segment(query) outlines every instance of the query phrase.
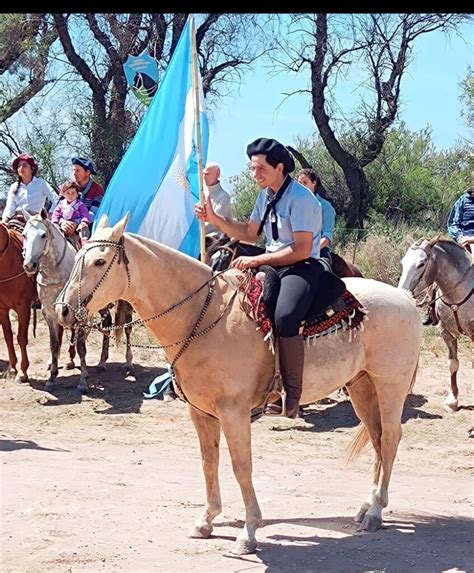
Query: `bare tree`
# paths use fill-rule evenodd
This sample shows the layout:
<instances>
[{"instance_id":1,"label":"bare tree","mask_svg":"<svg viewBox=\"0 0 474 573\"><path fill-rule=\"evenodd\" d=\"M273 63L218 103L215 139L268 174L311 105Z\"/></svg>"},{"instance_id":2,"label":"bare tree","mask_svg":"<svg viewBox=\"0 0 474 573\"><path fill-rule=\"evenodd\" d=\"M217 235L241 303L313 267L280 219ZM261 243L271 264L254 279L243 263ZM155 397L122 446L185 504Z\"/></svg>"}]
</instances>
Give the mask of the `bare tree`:
<instances>
[{"instance_id":1,"label":"bare tree","mask_svg":"<svg viewBox=\"0 0 474 573\"><path fill-rule=\"evenodd\" d=\"M134 131L126 105L128 89L122 65L130 54L137 55L146 49L153 55L163 70L166 66L174 51L187 19L187 14L136 14L88 14L76 15L54 14L54 19L63 51L69 63L90 89L92 106L92 120L90 124L90 144L91 152L105 181L109 180L122 157L125 147ZM205 95L222 97L224 88L236 78L242 70L263 53L263 40L252 45L251 29L255 30L257 23L256 16L237 14L207 14L201 16L196 33L196 38Z\"/></svg>"},{"instance_id":2,"label":"bare tree","mask_svg":"<svg viewBox=\"0 0 474 573\"><path fill-rule=\"evenodd\" d=\"M380 154L389 129L397 118L401 95L401 81L411 61L413 45L420 36L439 30L454 30L470 16L461 14L367 14L339 15L315 14L293 16L291 22L292 33L299 33L300 42L296 50L289 49L291 70L298 71L305 66L309 66L311 75L311 112L323 141L330 154L343 170L351 200L346 219L348 228L362 228L372 197L364 169L369 164ZM361 102L354 116L341 116L334 93L337 82L349 75L353 76L362 74L360 86ZM349 151L348 141L352 144Z\"/></svg>"}]
</instances>

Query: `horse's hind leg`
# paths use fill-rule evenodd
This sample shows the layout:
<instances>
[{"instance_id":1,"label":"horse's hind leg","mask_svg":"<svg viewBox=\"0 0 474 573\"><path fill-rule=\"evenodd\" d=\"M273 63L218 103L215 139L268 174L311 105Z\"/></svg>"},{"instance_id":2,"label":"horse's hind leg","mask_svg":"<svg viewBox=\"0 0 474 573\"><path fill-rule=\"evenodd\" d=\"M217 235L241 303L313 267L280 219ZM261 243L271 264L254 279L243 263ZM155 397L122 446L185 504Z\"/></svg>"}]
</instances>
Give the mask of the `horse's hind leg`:
<instances>
[{"instance_id":1,"label":"horse's hind leg","mask_svg":"<svg viewBox=\"0 0 474 573\"><path fill-rule=\"evenodd\" d=\"M29 321L30 323L31 308L29 303L25 304L18 311L18 334L17 338L21 353L21 374L16 376L16 381L21 382L28 382L28 375L27 371L29 366L29 361L27 351Z\"/></svg>"},{"instance_id":2,"label":"horse's hind leg","mask_svg":"<svg viewBox=\"0 0 474 573\"><path fill-rule=\"evenodd\" d=\"M13 339L13 334L9 315L9 311L4 309L0 309L0 320L5 340L7 346L8 358L8 364L6 372L6 376L9 377L13 373L17 374L16 364L17 366L17 357L15 351Z\"/></svg>"},{"instance_id":3,"label":"horse's hind leg","mask_svg":"<svg viewBox=\"0 0 474 573\"><path fill-rule=\"evenodd\" d=\"M447 398L446 397L445 403L449 408L455 411L458 409L458 395L457 374L459 367L459 362L457 358L458 349L457 338L453 337L448 331L443 328L441 331L441 335L448 349L448 361L451 378L450 382L451 384L451 388Z\"/></svg>"},{"instance_id":4,"label":"horse's hind leg","mask_svg":"<svg viewBox=\"0 0 474 573\"><path fill-rule=\"evenodd\" d=\"M125 359L126 357L126 362L124 370L127 375L132 375L136 372L133 363L133 357L131 343L131 336L132 328L133 327L129 326L125 328L126 340L126 352ZM126 321L132 321L132 316L130 313L130 319Z\"/></svg>"},{"instance_id":5,"label":"horse's hind leg","mask_svg":"<svg viewBox=\"0 0 474 573\"><path fill-rule=\"evenodd\" d=\"M220 432L220 422L214 418L204 416L190 407L190 415L196 429L200 443L201 457L206 486L206 492L207 500L205 510L203 514L195 523L190 537L207 538L211 535L213 529L212 522L222 509L218 477L219 450Z\"/></svg>"},{"instance_id":6,"label":"horse's hind leg","mask_svg":"<svg viewBox=\"0 0 474 573\"><path fill-rule=\"evenodd\" d=\"M382 525L382 510L388 505L388 489L394 462L402 432L401 425L401 419L403 407L410 383L403 384L404 377L400 372L397 376L371 376L370 379L374 387L374 392L370 399L372 415L368 416L366 425L373 444L374 437L380 432L379 442L374 445L376 452L380 452L376 458L374 466L374 482L367 502L369 506L363 515L366 505L365 503L361 510L361 524L359 529L363 530L374 531ZM360 404L361 398L357 396L359 411L364 407Z\"/></svg>"},{"instance_id":7,"label":"horse's hind leg","mask_svg":"<svg viewBox=\"0 0 474 573\"><path fill-rule=\"evenodd\" d=\"M374 502L374 496L377 491L381 467L381 425L380 414L376 392L373 383L365 373L352 385L347 386L348 391L355 411L357 415L364 425L375 451L375 455L372 467L373 476L371 491L367 500L361 507L355 518L355 521L361 523L364 519L367 512ZM362 439L359 448L355 453L356 456L366 442ZM363 438L362 429L358 434L359 438Z\"/></svg>"},{"instance_id":8,"label":"horse's hind leg","mask_svg":"<svg viewBox=\"0 0 474 573\"><path fill-rule=\"evenodd\" d=\"M110 337L104 333L103 337L101 354L99 362L97 368L103 371L106 369L106 363L109 357ZM110 311L107 309L103 310L105 311L101 311L102 322L102 326L109 329L112 324L112 319Z\"/></svg>"},{"instance_id":9,"label":"horse's hind leg","mask_svg":"<svg viewBox=\"0 0 474 573\"><path fill-rule=\"evenodd\" d=\"M250 405L245 409L245 404L241 404L238 410L227 410L222 414L221 423L228 445L234 473L241 490L246 512L244 527L236 539L236 543L233 553L240 555L248 554L255 552L257 545L255 534L261 523L262 518L252 481L251 436L250 425Z\"/></svg>"}]
</instances>

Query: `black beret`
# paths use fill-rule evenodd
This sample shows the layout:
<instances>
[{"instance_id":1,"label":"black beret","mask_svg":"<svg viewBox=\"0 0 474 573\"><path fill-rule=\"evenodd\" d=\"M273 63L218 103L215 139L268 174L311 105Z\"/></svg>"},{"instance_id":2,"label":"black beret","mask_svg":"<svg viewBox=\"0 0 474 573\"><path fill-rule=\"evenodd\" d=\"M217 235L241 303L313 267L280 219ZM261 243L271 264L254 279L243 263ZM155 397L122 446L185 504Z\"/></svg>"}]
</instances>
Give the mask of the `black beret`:
<instances>
[{"instance_id":1,"label":"black beret","mask_svg":"<svg viewBox=\"0 0 474 573\"><path fill-rule=\"evenodd\" d=\"M73 157L71 161L73 165L75 164L80 166L89 171L93 175L97 174L94 165L91 160L81 157Z\"/></svg>"},{"instance_id":2,"label":"black beret","mask_svg":"<svg viewBox=\"0 0 474 573\"><path fill-rule=\"evenodd\" d=\"M293 172L295 168L295 163L292 156L286 147L275 139L259 138L252 142L247 147L247 154L250 159L254 155L263 154L275 161L284 164L286 172L289 173Z\"/></svg>"}]
</instances>

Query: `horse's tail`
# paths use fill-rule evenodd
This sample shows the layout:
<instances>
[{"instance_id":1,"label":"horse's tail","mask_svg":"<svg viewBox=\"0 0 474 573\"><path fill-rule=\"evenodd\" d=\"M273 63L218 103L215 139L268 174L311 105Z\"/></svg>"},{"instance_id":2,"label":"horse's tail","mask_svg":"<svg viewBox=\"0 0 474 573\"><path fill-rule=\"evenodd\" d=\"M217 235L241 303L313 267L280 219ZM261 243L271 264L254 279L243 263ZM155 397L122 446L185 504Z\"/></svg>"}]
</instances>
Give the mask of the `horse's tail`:
<instances>
[{"instance_id":1,"label":"horse's tail","mask_svg":"<svg viewBox=\"0 0 474 573\"><path fill-rule=\"evenodd\" d=\"M115 340L117 348L118 348L120 341L123 335L123 326L126 322L127 311L126 302L122 300L118 300L116 312L115 317L114 329L115 335Z\"/></svg>"},{"instance_id":2,"label":"horse's tail","mask_svg":"<svg viewBox=\"0 0 474 573\"><path fill-rule=\"evenodd\" d=\"M368 443L370 439L368 431L366 427L363 423L360 423L356 434L352 441L349 445L347 449L346 463L353 463L357 458Z\"/></svg>"}]
</instances>

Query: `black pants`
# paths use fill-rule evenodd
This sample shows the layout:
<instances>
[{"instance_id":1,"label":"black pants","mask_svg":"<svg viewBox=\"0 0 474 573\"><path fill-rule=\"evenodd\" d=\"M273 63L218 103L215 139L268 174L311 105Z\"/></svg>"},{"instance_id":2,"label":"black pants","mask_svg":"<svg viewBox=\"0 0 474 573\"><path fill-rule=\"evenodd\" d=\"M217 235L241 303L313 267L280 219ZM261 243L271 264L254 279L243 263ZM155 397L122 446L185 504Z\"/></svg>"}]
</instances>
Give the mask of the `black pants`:
<instances>
[{"instance_id":1,"label":"black pants","mask_svg":"<svg viewBox=\"0 0 474 573\"><path fill-rule=\"evenodd\" d=\"M278 335L282 337L292 337L298 335L301 322L306 317L318 288L321 276L324 271L320 263L312 259L294 264L288 267L276 268L281 280L281 285L276 306L275 315L275 321Z\"/></svg>"}]
</instances>

